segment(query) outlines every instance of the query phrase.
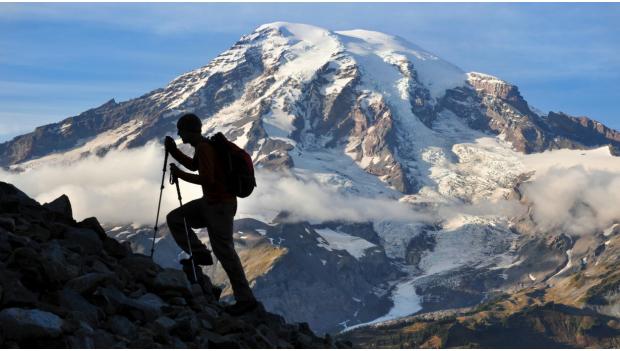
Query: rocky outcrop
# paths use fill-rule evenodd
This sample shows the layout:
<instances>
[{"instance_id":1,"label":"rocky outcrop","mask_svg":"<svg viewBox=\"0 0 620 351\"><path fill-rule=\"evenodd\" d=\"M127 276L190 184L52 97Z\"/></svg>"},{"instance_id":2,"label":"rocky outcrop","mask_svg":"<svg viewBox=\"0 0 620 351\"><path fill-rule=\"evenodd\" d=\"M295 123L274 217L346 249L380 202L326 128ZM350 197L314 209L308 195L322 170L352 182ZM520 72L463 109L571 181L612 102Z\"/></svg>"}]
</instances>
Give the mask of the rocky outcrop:
<instances>
[{"instance_id":1,"label":"rocky outcrop","mask_svg":"<svg viewBox=\"0 0 620 351\"><path fill-rule=\"evenodd\" d=\"M473 72L468 75L468 85L447 90L445 96L440 100L439 108L449 110L466 121L471 128L503 135L506 140L510 141L517 150L527 153L540 152L547 150L564 148L577 149L585 149L600 146L611 145L614 149L620 147L620 133L586 117L574 117L561 113L549 112L548 116L541 116L531 110L529 106L520 93L517 87L493 76Z\"/></svg>"},{"instance_id":2,"label":"rocky outcrop","mask_svg":"<svg viewBox=\"0 0 620 351\"><path fill-rule=\"evenodd\" d=\"M183 271L162 268L146 256L134 253L126 246L106 236L95 218L77 223L69 213L42 206L11 185L0 181L0 321L0 344L5 347L36 348L44 347L71 348L275 348L321 348L348 345L315 336L306 323L286 324L282 317L264 310L262 306L240 317L233 317L225 313L222 304L218 302L208 277L201 274L201 284L191 284Z\"/></svg>"}]
</instances>

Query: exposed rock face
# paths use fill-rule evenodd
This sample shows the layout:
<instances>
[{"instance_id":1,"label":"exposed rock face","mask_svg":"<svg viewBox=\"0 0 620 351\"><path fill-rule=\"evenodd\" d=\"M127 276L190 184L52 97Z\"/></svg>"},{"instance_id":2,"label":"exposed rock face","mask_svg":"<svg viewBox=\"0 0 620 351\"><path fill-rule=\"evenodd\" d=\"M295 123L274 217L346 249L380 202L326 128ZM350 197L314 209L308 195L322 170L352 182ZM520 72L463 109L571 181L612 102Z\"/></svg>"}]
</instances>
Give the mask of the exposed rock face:
<instances>
[{"instance_id":1,"label":"exposed rock face","mask_svg":"<svg viewBox=\"0 0 620 351\"><path fill-rule=\"evenodd\" d=\"M65 213L54 211L40 205L10 184L0 182L0 208L3 218L9 218L20 225L0 227L0 342L4 347L111 348L194 348L272 348L276 347L299 348L333 347L334 343L328 339L316 337L306 324L286 324L282 317L265 311L262 306L240 317L229 316L210 290L211 284L190 284L183 272L173 269L163 269L146 256L133 253L123 245L103 245L96 231L83 226L100 227L94 218L79 224ZM46 231L47 235L37 235L36 231ZM202 281L208 281L208 277L201 275ZM115 240L107 237L104 242ZM338 342L336 346L348 346Z\"/></svg>"},{"instance_id":2,"label":"exposed rock face","mask_svg":"<svg viewBox=\"0 0 620 351\"><path fill-rule=\"evenodd\" d=\"M528 153L561 148L585 149L603 145L611 145L617 148L620 144L620 134L616 131L608 128L600 123L585 117L574 117L561 113L549 112L548 116L540 116L532 111L521 95L517 87L495 77L479 73L469 73L468 86L447 90L445 95L441 102L441 107L451 111L466 121L472 128L489 131L498 134L502 134L517 150Z\"/></svg>"}]
</instances>

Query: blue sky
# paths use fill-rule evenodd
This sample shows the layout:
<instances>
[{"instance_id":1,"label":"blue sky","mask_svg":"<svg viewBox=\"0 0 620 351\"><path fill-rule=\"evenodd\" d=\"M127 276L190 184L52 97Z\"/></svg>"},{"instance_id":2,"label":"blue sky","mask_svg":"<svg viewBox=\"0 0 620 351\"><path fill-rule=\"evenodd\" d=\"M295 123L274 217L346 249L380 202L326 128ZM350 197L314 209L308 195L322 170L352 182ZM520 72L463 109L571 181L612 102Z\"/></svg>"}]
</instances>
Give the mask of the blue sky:
<instances>
[{"instance_id":1,"label":"blue sky","mask_svg":"<svg viewBox=\"0 0 620 351\"><path fill-rule=\"evenodd\" d=\"M214 57L231 46L241 35L249 33L261 24L276 21L302 22L336 30L363 28L401 36L467 71L477 71L495 75L517 85L530 104L544 111L562 111L575 115L586 115L620 130L620 117L617 106L620 94L620 4L534 3L430 3L403 3L383 4L361 3L268 3L171 3L110 3L20 4L0 3L0 142L32 130L37 126L58 121L97 106L112 98L122 102L163 86L178 75L207 64Z\"/></svg>"}]
</instances>

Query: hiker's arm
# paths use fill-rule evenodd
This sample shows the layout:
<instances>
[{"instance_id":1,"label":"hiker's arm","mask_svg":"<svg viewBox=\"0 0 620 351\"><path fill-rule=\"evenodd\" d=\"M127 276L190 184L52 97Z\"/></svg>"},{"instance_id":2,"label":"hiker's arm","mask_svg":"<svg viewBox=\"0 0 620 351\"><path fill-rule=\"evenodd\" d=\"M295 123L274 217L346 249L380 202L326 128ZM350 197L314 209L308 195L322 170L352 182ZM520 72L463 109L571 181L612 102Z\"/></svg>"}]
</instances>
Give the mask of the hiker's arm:
<instances>
[{"instance_id":1,"label":"hiker's arm","mask_svg":"<svg viewBox=\"0 0 620 351\"><path fill-rule=\"evenodd\" d=\"M206 180L205 177L198 174L194 174L182 171L177 169L176 174L178 178L190 183L201 185L205 184Z\"/></svg>"},{"instance_id":2,"label":"hiker's arm","mask_svg":"<svg viewBox=\"0 0 620 351\"><path fill-rule=\"evenodd\" d=\"M204 149L197 149L197 154L198 162L199 174L195 174L189 173L179 170L175 171L176 175L178 178L191 183L205 186L208 189L212 189L215 185L215 181L213 169L213 164L212 160L215 155L207 155Z\"/></svg>"},{"instance_id":3,"label":"hiker's arm","mask_svg":"<svg viewBox=\"0 0 620 351\"><path fill-rule=\"evenodd\" d=\"M176 160L180 163L186 168L192 171L196 171L197 169L196 165L194 160L186 155L178 149L176 143L172 137L166 136L164 143L166 151Z\"/></svg>"},{"instance_id":4,"label":"hiker's arm","mask_svg":"<svg viewBox=\"0 0 620 351\"><path fill-rule=\"evenodd\" d=\"M176 148L169 150L170 155L181 164L186 168L192 171L196 171L198 167L195 167L193 159L186 155L181 151L177 148Z\"/></svg>"}]
</instances>

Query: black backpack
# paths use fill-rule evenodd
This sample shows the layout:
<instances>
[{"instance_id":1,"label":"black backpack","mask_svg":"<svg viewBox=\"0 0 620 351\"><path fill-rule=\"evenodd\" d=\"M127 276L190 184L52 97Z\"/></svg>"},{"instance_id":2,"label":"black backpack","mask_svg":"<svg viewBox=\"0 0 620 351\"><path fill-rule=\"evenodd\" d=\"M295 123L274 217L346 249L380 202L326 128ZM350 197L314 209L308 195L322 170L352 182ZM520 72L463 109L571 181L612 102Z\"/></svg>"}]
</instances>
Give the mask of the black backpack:
<instances>
[{"instance_id":1,"label":"black backpack","mask_svg":"<svg viewBox=\"0 0 620 351\"><path fill-rule=\"evenodd\" d=\"M226 179L226 186L228 191L238 197L243 198L248 197L256 186L253 164L251 157L246 151L227 139L220 131L209 139L219 155Z\"/></svg>"}]
</instances>

